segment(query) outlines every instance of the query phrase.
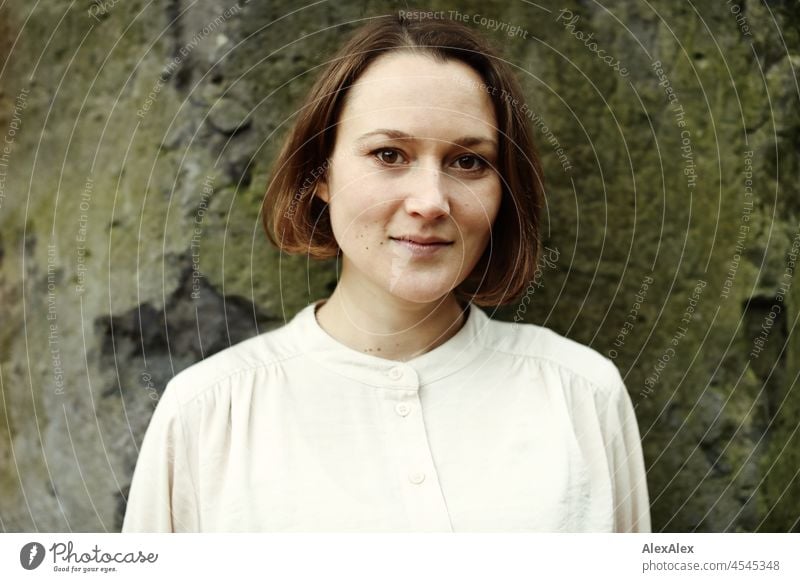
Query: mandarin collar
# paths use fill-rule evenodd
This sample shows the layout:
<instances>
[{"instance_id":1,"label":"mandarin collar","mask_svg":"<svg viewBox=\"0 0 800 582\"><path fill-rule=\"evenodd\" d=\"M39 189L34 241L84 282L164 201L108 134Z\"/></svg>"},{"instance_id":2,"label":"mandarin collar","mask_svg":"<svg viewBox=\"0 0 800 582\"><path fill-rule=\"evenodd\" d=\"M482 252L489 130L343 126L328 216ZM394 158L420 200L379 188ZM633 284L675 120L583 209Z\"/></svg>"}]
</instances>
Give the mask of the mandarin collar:
<instances>
[{"instance_id":1,"label":"mandarin collar","mask_svg":"<svg viewBox=\"0 0 800 582\"><path fill-rule=\"evenodd\" d=\"M422 385L433 384L457 372L476 360L476 355L482 349L477 337L491 321L482 310L470 302L465 309L466 320L457 333L434 349L406 361L392 360L357 351L341 343L326 332L319 324L315 315L315 310L327 300L321 299L307 306L298 313L289 324L295 331L304 356L332 373L376 387L405 390L416 390Z\"/></svg>"}]
</instances>

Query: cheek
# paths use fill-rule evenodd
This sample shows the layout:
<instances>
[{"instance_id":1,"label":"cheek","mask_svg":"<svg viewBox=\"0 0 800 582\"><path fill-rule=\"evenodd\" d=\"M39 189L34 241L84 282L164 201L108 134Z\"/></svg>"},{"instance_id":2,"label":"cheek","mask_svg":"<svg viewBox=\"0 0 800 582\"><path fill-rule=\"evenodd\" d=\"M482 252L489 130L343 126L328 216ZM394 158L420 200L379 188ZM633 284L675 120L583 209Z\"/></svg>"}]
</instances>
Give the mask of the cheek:
<instances>
[{"instance_id":1,"label":"cheek","mask_svg":"<svg viewBox=\"0 0 800 582\"><path fill-rule=\"evenodd\" d=\"M488 189L470 198L469 202L464 204L461 223L462 228L465 232L461 234L474 233L473 240L477 243L488 239L491 231L499 213L501 195L498 189Z\"/></svg>"},{"instance_id":2,"label":"cheek","mask_svg":"<svg viewBox=\"0 0 800 582\"><path fill-rule=\"evenodd\" d=\"M329 207L331 218L336 234L352 239L355 233L360 236L369 233L376 233L379 229L383 229L389 221L395 206L392 202L391 189L372 183L368 180L362 180L348 185L346 189L339 192Z\"/></svg>"},{"instance_id":3,"label":"cheek","mask_svg":"<svg viewBox=\"0 0 800 582\"><path fill-rule=\"evenodd\" d=\"M382 209L382 205L358 199L343 196L330 207L331 218L334 234L339 244L345 252L356 253L370 252L380 247L385 229L385 218L386 212Z\"/></svg>"}]
</instances>

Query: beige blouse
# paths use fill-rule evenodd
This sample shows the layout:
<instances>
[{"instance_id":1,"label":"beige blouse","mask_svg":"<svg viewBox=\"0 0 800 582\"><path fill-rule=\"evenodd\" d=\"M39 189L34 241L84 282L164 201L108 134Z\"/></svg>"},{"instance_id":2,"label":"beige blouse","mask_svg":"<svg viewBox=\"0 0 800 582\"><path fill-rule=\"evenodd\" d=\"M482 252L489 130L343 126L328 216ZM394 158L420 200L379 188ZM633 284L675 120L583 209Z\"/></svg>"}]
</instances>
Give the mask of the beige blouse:
<instances>
[{"instance_id":1,"label":"beige blouse","mask_svg":"<svg viewBox=\"0 0 800 582\"><path fill-rule=\"evenodd\" d=\"M639 432L630 399L616 366L599 353L538 325L497 322L470 303L466 322L454 337L432 350L407 362L383 359L345 347L319 327L315 315L319 301L298 313L287 325L235 345L184 370L169 382L145 434L130 491L122 532L270 531L391 532L469 531L496 532L650 532L648 495Z\"/></svg>"}]
</instances>

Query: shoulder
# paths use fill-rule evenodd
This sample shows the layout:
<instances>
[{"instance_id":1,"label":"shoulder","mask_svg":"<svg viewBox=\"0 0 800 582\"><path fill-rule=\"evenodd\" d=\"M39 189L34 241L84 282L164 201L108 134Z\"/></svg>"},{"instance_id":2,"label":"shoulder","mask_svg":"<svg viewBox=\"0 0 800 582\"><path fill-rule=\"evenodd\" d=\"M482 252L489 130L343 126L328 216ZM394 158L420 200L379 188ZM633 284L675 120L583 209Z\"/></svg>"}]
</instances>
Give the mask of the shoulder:
<instances>
[{"instance_id":1,"label":"shoulder","mask_svg":"<svg viewBox=\"0 0 800 582\"><path fill-rule=\"evenodd\" d=\"M544 326L527 323L515 323L492 320L487 317L487 324L482 332L482 341L487 349L534 361L542 365L557 368L561 374L569 379L581 380L605 392L617 390L623 383L620 373L612 360L591 347L578 342Z\"/></svg>"},{"instance_id":2,"label":"shoulder","mask_svg":"<svg viewBox=\"0 0 800 582\"><path fill-rule=\"evenodd\" d=\"M168 382L167 389L179 405L184 405L209 389L226 381L240 377L251 376L259 371L271 368L285 361L301 355L302 351L290 325L282 325L271 330L233 345L191 365L178 373Z\"/></svg>"}]
</instances>

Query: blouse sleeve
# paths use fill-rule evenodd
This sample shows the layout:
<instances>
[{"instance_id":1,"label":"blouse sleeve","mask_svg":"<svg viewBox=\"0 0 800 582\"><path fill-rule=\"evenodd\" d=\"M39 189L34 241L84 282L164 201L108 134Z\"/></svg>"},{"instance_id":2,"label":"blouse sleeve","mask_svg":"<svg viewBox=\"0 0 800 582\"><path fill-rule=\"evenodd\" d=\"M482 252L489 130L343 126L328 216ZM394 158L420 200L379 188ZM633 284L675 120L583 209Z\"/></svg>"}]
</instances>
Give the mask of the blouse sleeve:
<instances>
[{"instance_id":1,"label":"blouse sleeve","mask_svg":"<svg viewBox=\"0 0 800 582\"><path fill-rule=\"evenodd\" d=\"M614 532L651 532L648 490L641 441L637 421L628 391L621 379L611 393L601 422L608 466L612 484L612 496L614 507Z\"/></svg>"},{"instance_id":2,"label":"blouse sleeve","mask_svg":"<svg viewBox=\"0 0 800 582\"><path fill-rule=\"evenodd\" d=\"M122 532L166 532L197 531L199 526L196 496L187 446L184 415L178 403L175 386L168 384L152 416L144 437L130 487Z\"/></svg>"}]
</instances>

